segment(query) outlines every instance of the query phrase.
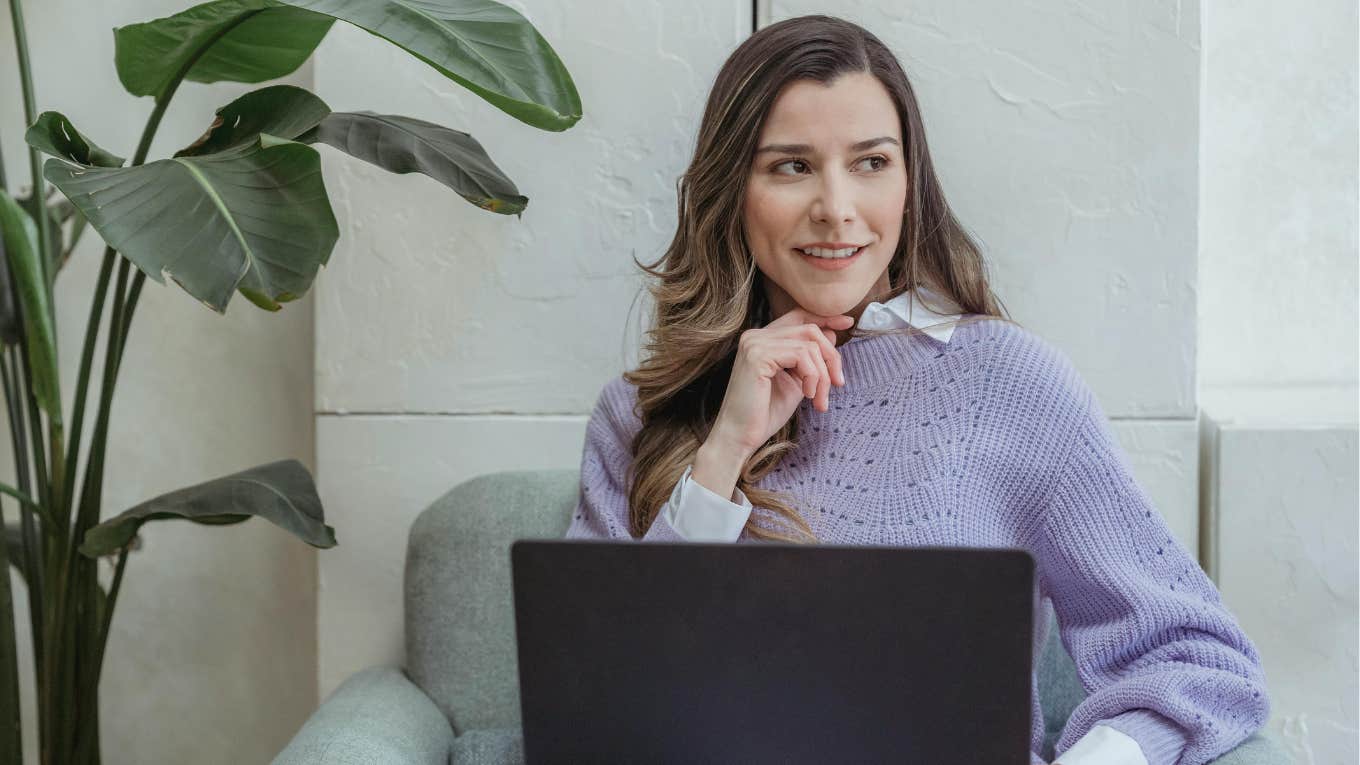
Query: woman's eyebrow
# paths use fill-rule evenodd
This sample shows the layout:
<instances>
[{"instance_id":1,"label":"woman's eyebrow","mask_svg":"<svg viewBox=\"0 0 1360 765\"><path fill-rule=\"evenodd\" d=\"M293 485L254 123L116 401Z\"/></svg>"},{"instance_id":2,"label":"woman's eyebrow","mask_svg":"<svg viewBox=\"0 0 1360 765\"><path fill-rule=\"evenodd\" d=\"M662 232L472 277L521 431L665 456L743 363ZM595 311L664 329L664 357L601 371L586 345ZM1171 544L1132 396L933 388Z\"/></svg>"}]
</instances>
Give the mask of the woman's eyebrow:
<instances>
[{"instance_id":1,"label":"woman's eyebrow","mask_svg":"<svg viewBox=\"0 0 1360 765\"><path fill-rule=\"evenodd\" d=\"M755 154L770 153L804 154L813 152L813 147L806 144L770 144L757 149ZM853 152L866 150L883 143L889 143L900 146L899 142L891 137L884 136L863 140L850 145L849 150Z\"/></svg>"}]
</instances>

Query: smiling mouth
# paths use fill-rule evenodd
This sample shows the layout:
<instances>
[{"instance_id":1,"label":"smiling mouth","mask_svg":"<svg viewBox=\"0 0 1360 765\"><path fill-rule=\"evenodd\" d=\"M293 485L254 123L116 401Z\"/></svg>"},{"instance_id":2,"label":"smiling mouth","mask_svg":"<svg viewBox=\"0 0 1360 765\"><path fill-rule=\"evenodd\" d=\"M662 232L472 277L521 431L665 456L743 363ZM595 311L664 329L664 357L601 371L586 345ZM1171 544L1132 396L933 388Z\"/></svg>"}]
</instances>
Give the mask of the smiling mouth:
<instances>
[{"instance_id":1,"label":"smiling mouth","mask_svg":"<svg viewBox=\"0 0 1360 765\"><path fill-rule=\"evenodd\" d=\"M852 257L859 254L868 244L857 248L851 253L837 257L830 255L820 258L826 260L834 260ZM806 250L801 248L793 248L797 251L810 257L819 257ZM826 252L832 252L824 248L816 248ZM837 253L842 250L836 250Z\"/></svg>"},{"instance_id":2,"label":"smiling mouth","mask_svg":"<svg viewBox=\"0 0 1360 765\"><path fill-rule=\"evenodd\" d=\"M819 257L810 255L798 248L793 248L793 252L797 253L802 260L812 266L821 270L839 270L847 268L854 264L867 248L866 245L855 250L852 254L838 258L828 257Z\"/></svg>"}]
</instances>

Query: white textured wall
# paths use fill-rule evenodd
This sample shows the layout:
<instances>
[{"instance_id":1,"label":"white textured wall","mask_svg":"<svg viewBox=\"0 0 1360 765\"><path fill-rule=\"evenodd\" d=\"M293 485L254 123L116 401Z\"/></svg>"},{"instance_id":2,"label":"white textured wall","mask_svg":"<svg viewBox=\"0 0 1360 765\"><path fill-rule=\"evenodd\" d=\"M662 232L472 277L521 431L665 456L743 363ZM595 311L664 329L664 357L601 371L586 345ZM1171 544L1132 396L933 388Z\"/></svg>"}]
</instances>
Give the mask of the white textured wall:
<instances>
[{"instance_id":1,"label":"white textured wall","mask_svg":"<svg viewBox=\"0 0 1360 765\"><path fill-rule=\"evenodd\" d=\"M1215 403L1210 410L1209 433L1217 455L1207 468L1214 491L1211 509L1217 516L1219 581L1224 599L1261 650L1272 706L1268 728L1279 736L1297 765L1324 765L1357 761L1358 640L1357 611L1357 434L1353 411L1348 424L1322 409L1312 422L1293 413L1288 419L1263 416L1273 411L1269 401L1256 401L1248 408Z\"/></svg>"},{"instance_id":2,"label":"white textured wall","mask_svg":"<svg viewBox=\"0 0 1360 765\"><path fill-rule=\"evenodd\" d=\"M143 548L129 556L116 607L101 685L101 724L106 765L157 763L264 763L286 743L316 705L315 626L316 551L284 531L259 519L223 528L160 520L143 528ZM154 495L289 456L313 466L312 365L312 298L305 298L274 314L259 310L237 294L221 317L172 284L161 286L147 279L138 304L115 395L106 470L104 518ZM189 4L172 0L139 0L110 4L63 0L24 3L39 110L59 110L95 141L113 152L131 157L153 102L134 98L123 90L113 69L113 28L175 13ZM103 252L96 233L89 231L56 282L60 366L69 418L85 327ZM184 84L173 100L149 157L160 158L193 141L210 123L214 109L256 86ZM0 134L10 188L28 185L29 175L8 11L0 15ZM37 744L26 590L14 575L15 599L23 604L18 622L27 762L36 762ZM15 481L8 434L0 439L0 481ZM99 387L92 381L84 443L88 445ZM101 378L104 339L101 335L91 379ZM286 81L307 87L311 73L304 68ZM13 504L5 499L6 520L15 521ZM107 586L112 566L101 568Z\"/></svg>"},{"instance_id":3,"label":"white textured wall","mask_svg":"<svg viewBox=\"0 0 1360 765\"><path fill-rule=\"evenodd\" d=\"M1205 27L1201 220L1200 375L1205 386L1345 386L1355 395L1359 317L1357 306L1357 217L1360 213L1357 189L1357 4L1352 0L1329 0L1284 4L1255 0L1210 3Z\"/></svg>"},{"instance_id":4,"label":"white textured wall","mask_svg":"<svg viewBox=\"0 0 1360 765\"><path fill-rule=\"evenodd\" d=\"M1205 16L1201 175L1200 392L1206 415L1206 545L1225 599L1260 647L1273 702L1269 728L1280 736L1299 765L1357 761L1357 637L1357 273L1357 10L1354 1L1336 0L1286 5L1255 1L1209 3Z\"/></svg>"}]
</instances>

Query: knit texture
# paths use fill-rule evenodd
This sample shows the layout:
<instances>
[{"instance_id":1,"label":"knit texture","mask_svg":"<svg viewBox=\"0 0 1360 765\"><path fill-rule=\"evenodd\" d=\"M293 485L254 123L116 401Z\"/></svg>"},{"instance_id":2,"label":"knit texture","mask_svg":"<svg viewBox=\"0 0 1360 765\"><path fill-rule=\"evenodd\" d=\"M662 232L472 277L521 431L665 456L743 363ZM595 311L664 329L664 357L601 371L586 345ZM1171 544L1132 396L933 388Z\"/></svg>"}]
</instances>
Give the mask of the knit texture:
<instances>
[{"instance_id":1,"label":"knit texture","mask_svg":"<svg viewBox=\"0 0 1360 765\"><path fill-rule=\"evenodd\" d=\"M1074 709L1055 746L1061 754L1097 724L1108 724L1139 742L1150 765L1201 765L1228 751L1264 725L1270 710L1258 651L1223 604L1216 587L1179 541L1137 481L1095 395L1064 353L1029 330L993 318L957 327L947 344L929 335L857 337L840 346L846 385L831 388L829 412L801 405L796 447L758 485L789 496L823 544L1026 548L1036 558L1035 655L1047 639L1047 608L1054 608L1063 642L1089 695ZM627 506L631 438L640 428L635 389L619 376L604 386L587 425L577 508L565 537L629 540ZM1035 682L1031 695L1031 762L1042 763L1043 720ZM757 506L737 543L754 543L748 524L778 528L777 515ZM659 514L641 541L684 541Z\"/></svg>"}]
</instances>

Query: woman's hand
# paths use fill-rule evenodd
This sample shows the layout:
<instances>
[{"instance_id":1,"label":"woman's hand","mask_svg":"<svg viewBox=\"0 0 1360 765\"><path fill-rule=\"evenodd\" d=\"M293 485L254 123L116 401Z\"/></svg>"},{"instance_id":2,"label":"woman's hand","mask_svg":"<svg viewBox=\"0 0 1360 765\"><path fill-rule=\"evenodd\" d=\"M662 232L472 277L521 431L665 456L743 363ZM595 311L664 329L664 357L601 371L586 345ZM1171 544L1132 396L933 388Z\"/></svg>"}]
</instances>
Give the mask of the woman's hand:
<instances>
[{"instance_id":1,"label":"woman's hand","mask_svg":"<svg viewBox=\"0 0 1360 765\"><path fill-rule=\"evenodd\" d=\"M786 423L804 398L812 398L814 407L827 412L830 385L845 385L840 355L835 346L835 330L846 330L854 324L853 317L846 315L820 316L795 307L764 327L749 329L742 333L726 392L709 439L719 438L729 452L752 454Z\"/></svg>"}]
</instances>

